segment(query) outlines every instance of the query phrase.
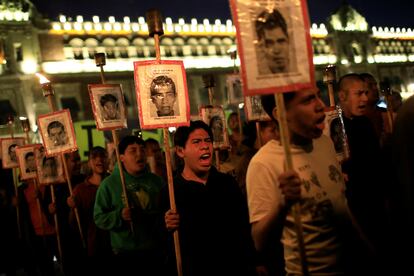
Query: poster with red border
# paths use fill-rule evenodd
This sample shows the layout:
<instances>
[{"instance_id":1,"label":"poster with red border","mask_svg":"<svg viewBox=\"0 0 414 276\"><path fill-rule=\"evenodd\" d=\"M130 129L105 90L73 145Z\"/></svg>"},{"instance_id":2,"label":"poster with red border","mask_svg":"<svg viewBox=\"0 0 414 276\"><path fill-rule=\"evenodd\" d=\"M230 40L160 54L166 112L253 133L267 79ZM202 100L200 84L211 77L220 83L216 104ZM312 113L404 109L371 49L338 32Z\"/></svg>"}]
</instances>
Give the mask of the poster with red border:
<instances>
[{"instance_id":1,"label":"poster with red border","mask_svg":"<svg viewBox=\"0 0 414 276\"><path fill-rule=\"evenodd\" d=\"M190 113L189 102L185 69L182 61L178 61L168 60L159 62L155 61L140 61L134 62L134 76L140 124L142 129L152 129L159 128L176 127L185 125L189 125Z\"/></svg>"},{"instance_id":2,"label":"poster with red border","mask_svg":"<svg viewBox=\"0 0 414 276\"><path fill-rule=\"evenodd\" d=\"M315 86L314 75L313 54L310 33L309 19L305 0L230 0L233 19L237 32L237 41L239 54L241 62L241 69L243 81L243 93L247 96L259 94L267 94L280 93L308 88Z\"/></svg>"}]
</instances>

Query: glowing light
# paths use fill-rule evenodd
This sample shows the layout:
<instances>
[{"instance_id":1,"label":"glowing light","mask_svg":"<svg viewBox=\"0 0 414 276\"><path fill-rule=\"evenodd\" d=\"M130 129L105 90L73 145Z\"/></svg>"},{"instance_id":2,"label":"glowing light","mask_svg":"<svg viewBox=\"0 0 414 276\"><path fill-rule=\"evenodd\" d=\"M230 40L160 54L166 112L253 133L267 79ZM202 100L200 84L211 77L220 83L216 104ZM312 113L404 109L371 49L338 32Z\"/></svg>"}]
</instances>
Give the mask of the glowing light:
<instances>
[{"instance_id":1,"label":"glowing light","mask_svg":"<svg viewBox=\"0 0 414 276\"><path fill-rule=\"evenodd\" d=\"M66 16L62 15L59 16L59 20L61 23L65 23L66 21Z\"/></svg>"},{"instance_id":2,"label":"glowing light","mask_svg":"<svg viewBox=\"0 0 414 276\"><path fill-rule=\"evenodd\" d=\"M239 109L243 109L244 107L244 103L239 103L238 107Z\"/></svg>"},{"instance_id":3,"label":"glowing light","mask_svg":"<svg viewBox=\"0 0 414 276\"><path fill-rule=\"evenodd\" d=\"M130 22L130 17L126 16L124 18L124 22L125 24L129 24Z\"/></svg>"},{"instance_id":4,"label":"glowing light","mask_svg":"<svg viewBox=\"0 0 414 276\"><path fill-rule=\"evenodd\" d=\"M92 19L93 19L93 23L99 23L100 21L99 16L93 16Z\"/></svg>"},{"instance_id":5,"label":"glowing light","mask_svg":"<svg viewBox=\"0 0 414 276\"><path fill-rule=\"evenodd\" d=\"M50 83L50 82L46 77L39 73L35 73L36 77L40 78L39 79L39 83L41 84Z\"/></svg>"},{"instance_id":6,"label":"glowing light","mask_svg":"<svg viewBox=\"0 0 414 276\"><path fill-rule=\"evenodd\" d=\"M138 17L138 23L141 24L145 24L145 20L144 17Z\"/></svg>"},{"instance_id":7,"label":"glowing light","mask_svg":"<svg viewBox=\"0 0 414 276\"><path fill-rule=\"evenodd\" d=\"M80 23L83 23L83 16L78 15L76 18L76 21Z\"/></svg>"},{"instance_id":8,"label":"glowing light","mask_svg":"<svg viewBox=\"0 0 414 276\"><path fill-rule=\"evenodd\" d=\"M26 60L24 60L21 64L21 70L26 74L32 74L36 72L37 68L37 64L34 60L28 59Z\"/></svg>"},{"instance_id":9,"label":"glowing light","mask_svg":"<svg viewBox=\"0 0 414 276\"><path fill-rule=\"evenodd\" d=\"M115 17L113 16L109 16L108 19L110 23L115 23Z\"/></svg>"}]
</instances>

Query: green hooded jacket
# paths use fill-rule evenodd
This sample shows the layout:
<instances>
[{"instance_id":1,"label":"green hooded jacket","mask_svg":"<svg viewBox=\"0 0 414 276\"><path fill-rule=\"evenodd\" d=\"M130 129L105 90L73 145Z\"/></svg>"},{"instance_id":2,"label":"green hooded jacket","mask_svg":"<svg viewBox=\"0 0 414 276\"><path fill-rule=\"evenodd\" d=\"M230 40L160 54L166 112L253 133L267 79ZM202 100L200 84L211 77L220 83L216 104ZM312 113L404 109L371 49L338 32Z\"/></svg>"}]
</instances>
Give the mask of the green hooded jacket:
<instances>
[{"instance_id":1,"label":"green hooded jacket","mask_svg":"<svg viewBox=\"0 0 414 276\"><path fill-rule=\"evenodd\" d=\"M121 211L125 207L119 169L116 165L112 174L103 180L97 191L94 209L94 219L97 226L102 229L110 231L112 249L115 253L137 251L153 251L159 249L163 217L158 202L160 190L164 184L161 178L147 170L137 177L130 175L124 170L125 181L132 217L134 232L132 233L129 222L124 221L121 216Z\"/></svg>"}]
</instances>

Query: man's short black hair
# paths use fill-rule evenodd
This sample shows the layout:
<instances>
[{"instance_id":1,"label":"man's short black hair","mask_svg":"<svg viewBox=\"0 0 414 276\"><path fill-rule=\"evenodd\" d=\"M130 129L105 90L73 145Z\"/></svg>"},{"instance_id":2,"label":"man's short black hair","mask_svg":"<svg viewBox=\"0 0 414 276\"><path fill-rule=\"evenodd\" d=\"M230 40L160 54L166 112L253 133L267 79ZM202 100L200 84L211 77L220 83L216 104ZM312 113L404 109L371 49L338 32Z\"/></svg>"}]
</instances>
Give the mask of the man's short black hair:
<instances>
[{"instance_id":1,"label":"man's short black hair","mask_svg":"<svg viewBox=\"0 0 414 276\"><path fill-rule=\"evenodd\" d=\"M206 131L211 139L212 139L213 135L211 130L206 123L200 120L196 120L198 121L190 121L190 125L188 126L180 126L177 130L174 135L174 145L177 146L182 147L184 148L189 137L191 133L198 129L202 129Z\"/></svg>"},{"instance_id":2,"label":"man's short black hair","mask_svg":"<svg viewBox=\"0 0 414 276\"><path fill-rule=\"evenodd\" d=\"M281 13L277 10L273 9L272 12L270 12L266 10L260 13L257 18L255 22L255 27L258 39L260 40L264 35L264 29L269 30L277 28L281 28L284 34L288 37L287 24L285 19Z\"/></svg>"},{"instance_id":3,"label":"man's short black hair","mask_svg":"<svg viewBox=\"0 0 414 276\"><path fill-rule=\"evenodd\" d=\"M158 87L161 86L170 86L173 93L176 94L176 89L175 84L173 80L167 76L163 75L162 75L153 79L150 85L150 88L151 96L155 95L160 92L158 92Z\"/></svg>"},{"instance_id":4,"label":"man's short black hair","mask_svg":"<svg viewBox=\"0 0 414 276\"><path fill-rule=\"evenodd\" d=\"M338 82L338 91L345 91L344 84L344 82L349 80L360 81L365 82L363 77L359 74L355 73L350 73L341 77Z\"/></svg>"},{"instance_id":5,"label":"man's short black hair","mask_svg":"<svg viewBox=\"0 0 414 276\"><path fill-rule=\"evenodd\" d=\"M102 96L101 95L99 102L100 100L100 104L102 107L108 102L118 103L118 98L112 94L106 94Z\"/></svg>"},{"instance_id":6,"label":"man's short black hair","mask_svg":"<svg viewBox=\"0 0 414 276\"><path fill-rule=\"evenodd\" d=\"M363 73L362 74L361 72L360 77L365 81L369 79L371 79L376 80L374 76L371 74L367 72Z\"/></svg>"},{"instance_id":7,"label":"man's short black hair","mask_svg":"<svg viewBox=\"0 0 414 276\"><path fill-rule=\"evenodd\" d=\"M160 145L158 141L156 139L152 138L149 138L145 140L145 146L150 145L158 145L158 146Z\"/></svg>"},{"instance_id":8,"label":"man's short black hair","mask_svg":"<svg viewBox=\"0 0 414 276\"><path fill-rule=\"evenodd\" d=\"M268 94L266 95L262 95L261 98L261 102L262 106L265 111L269 116L271 118L274 120L276 120L273 115L273 110L276 106L275 94ZM290 101L294 98L297 92L285 92L287 93L283 93L284 102L286 107Z\"/></svg>"},{"instance_id":9,"label":"man's short black hair","mask_svg":"<svg viewBox=\"0 0 414 276\"><path fill-rule=\"evenodd\" d=\"M140 145L145 146L145 144L144 140L136 136L128 135L130 136L125 136L120 142L118 146L119 152L119 154L124 154L126 149L129 145L136 144Z\"/></svg>"},{"instance_id":10,"label":"man's short black hair","mask_svg":"<svg viewBox=\"0 0 414 276\"><path fill-rule=\"evenodd\" d=\"M50 130L53 128L62 128L63 132L65 130L64 125L59 121L53 121L48 125L47 130L48 134L50 134Z\"/></svg>"},{"instance_id":11,"label":"man's short black hair","mask_svg":"<svg viewBox=\"0 0 414 276\"><path fill-rule=\"evenodd\" d=\"M89 151L88 158L91 159L95 157L100 156L107 157L107 152L103 147L99 146L95 146Z\"/></svg>"},{"instance_id":12,"label":"man's short black hair","mask_svg":"<svg viewBox=\"0 0 414 276\"><path fill-rule=\"evenodd\" d=\"M16 144L12 144L10 145L9 145L8 149L8 153L10 153L12 148L14 148L18 145Z\"/></svg>"},{"instance_id":13,"label":"man's short black hair","mask_svg":"<svg viewBox=\"0 0 414 276\"><path fill-rule=\"evenodd\" d=\"M27 160L28 158L33 156L34 158L34 152L27 152L25 155L24 159Z\"/></svg>"}]
</instances>

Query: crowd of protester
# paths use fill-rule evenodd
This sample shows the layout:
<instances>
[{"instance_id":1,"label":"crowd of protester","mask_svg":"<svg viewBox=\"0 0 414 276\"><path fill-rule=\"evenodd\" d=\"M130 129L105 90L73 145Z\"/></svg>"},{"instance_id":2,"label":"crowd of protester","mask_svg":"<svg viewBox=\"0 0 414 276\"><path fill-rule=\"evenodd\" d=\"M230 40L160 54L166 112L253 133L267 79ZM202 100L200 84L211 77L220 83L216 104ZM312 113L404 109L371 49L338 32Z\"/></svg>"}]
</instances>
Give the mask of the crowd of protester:
<instances>
[{"instance_id":1,"label":"crowd of protester","mask_svg":"<svg viewBox=\"0 0 414 276\"><path fill-rule=\"evenodd\" d=\"M130 136L123 137L118 145L121 167L116 162L112 169L108 169L109 160L107 150L98 146L90 149L86 169L82 170L78 151L66 155L70 180L74 189L71 197L66 184L56 184L53 203L49 185L37 187L32 180L21 182L16 196L14 192L11 170L1 169L0 198L0 275L16 275L19 271L31 275L177 275L174 233L178 230L183 276L223 275L302 275L305 266L310 275L400 275L404 271L411 271L409 254L412 243L412 208L414 116L413 97L402 103L400 97L393 95L391 122L386 109L378 107L380 96L377 82L371 74L346 74L339 79L337 89L350 151L350 157L338 163L332 141L323 134L325 105L317 88L284 93L293 169L286 169L284 153L278 129L277 107L273 95L262 97L262 105L272 121L244 123L241 128L237 113L232 113L228 120L231 148L220 150L219 158L215 158L211 129L203 121L191 121L190 125L179 127L174 134L174 191L176 208L171 208L167 183L167 170L162 148L157 140ZM18 236L15 205L20 209L21 237ZM84 239L83 246L75 214L75 207L79 215ZM297 216L300 220L303 245L298 243ZM126 198L121 185L121 171L125 180ZM292 206L300 205L299 213L294 213ZM55 214L60 225L55 224ZM302 257L300 245L305 253Z\"/></svg>"}]
</instances>

